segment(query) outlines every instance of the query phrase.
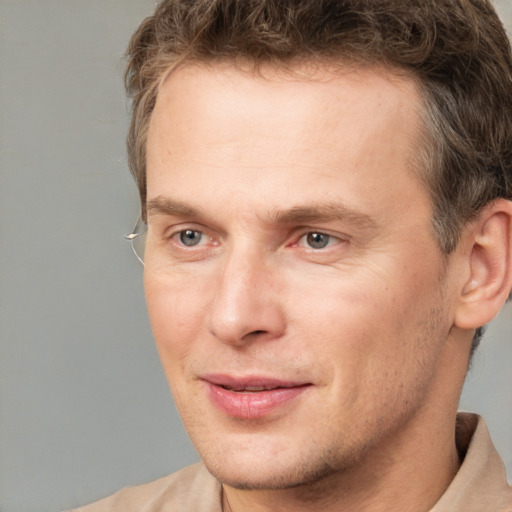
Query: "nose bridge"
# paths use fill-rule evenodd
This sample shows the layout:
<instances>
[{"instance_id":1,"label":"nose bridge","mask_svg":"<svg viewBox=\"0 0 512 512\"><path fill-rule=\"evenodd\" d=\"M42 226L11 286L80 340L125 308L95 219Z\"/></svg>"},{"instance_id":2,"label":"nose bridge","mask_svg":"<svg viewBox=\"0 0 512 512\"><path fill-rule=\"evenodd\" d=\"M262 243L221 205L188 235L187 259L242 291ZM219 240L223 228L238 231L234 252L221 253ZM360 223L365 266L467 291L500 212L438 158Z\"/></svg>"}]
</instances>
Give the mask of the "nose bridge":
<instances>
[{"instance_id":1,"label":"nose bridge","mask_svg":"<svg viewBox=\"0 0 512 512\"><path fill-rule=\"evenodd\" d=\"M231 248L225 256L225 261L215 283L216 288L210 310L208 319L210 332L222 342L234 344L242 344L247 342L249 338L269 339L279 337L284 329L284 318L273 283L274 270L265 257L264 251L257 249L249 243L244 243Z\"/></svg>"}]
</instances>

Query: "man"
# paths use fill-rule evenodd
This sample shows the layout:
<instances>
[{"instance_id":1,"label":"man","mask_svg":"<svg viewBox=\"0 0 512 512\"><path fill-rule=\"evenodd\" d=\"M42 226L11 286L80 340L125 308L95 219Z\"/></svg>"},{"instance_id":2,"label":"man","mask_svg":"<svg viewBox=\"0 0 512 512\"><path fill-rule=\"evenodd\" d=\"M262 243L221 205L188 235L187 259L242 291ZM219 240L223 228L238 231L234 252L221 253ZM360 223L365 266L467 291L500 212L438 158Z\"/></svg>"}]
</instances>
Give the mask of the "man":
<instances>
[{"instance_id":1,"label":"man","mask_svg":"<svg viewBox=\"0 0 512 512\"><path fill-rule=\"evenodd\" d=\"M469 360L486 324L497 314L512 290L512 57L507 37L491 5L485 0L257 0L164 0L134 35L130 45L127 84L135 105L128 141L130 163L139 185L146 242L144 254L146 299L157 346L180 414L203 462L150 484L124 490L81 511L285 511L511 512L512 498L501 460L494 449L482 418L456 411Z\"/></svg>"}]
</instances>

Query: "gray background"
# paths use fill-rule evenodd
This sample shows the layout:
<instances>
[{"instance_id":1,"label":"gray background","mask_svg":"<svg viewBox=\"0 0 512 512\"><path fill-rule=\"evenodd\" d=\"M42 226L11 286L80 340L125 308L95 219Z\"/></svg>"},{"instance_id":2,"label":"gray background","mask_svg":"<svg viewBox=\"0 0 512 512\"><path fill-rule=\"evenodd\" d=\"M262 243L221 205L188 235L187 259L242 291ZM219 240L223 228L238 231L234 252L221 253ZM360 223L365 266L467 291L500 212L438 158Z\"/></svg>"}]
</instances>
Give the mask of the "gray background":
<instances>
[{"instance_id":1,"label":"gray background","mask_svg":"<svg viewBox=\"0 0 512 512\"><path fill-rule=\"evenodd\" d=\"M0 0L0 241L0 512L51 512L93 501L126 485L150 481L197 459L178 420L156 353L145 312L140 267L122 238L131 228L138 214L137 194L127 171L123 141L128 119L121 80L123 65L121 58L130 34L155 5L149 0ZM509 303L491 327L469 377L462 400L462 408L483 413L512 476L512 307ZM512 6L509 0L496 2L510 30L512 26Z\"/></svg>"}]
</instances>

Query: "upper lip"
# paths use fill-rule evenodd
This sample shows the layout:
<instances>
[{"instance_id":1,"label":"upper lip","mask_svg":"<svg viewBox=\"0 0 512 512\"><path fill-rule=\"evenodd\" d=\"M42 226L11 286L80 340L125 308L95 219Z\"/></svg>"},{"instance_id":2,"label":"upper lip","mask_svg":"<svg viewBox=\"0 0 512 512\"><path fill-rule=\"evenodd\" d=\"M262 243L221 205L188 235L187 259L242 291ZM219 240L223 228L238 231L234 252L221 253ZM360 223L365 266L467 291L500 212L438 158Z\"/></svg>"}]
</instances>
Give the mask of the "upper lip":
<instances>
[{"instance_id":1,"label":"upper lip","mask_svg":"<svg viewBox=\"0 0 512 512\"><path fill-rule=\"evenodd\" d=\"M311 384L305 381L286 380L273 378L262 376L250 376L238 377L222 374L209 374L202 377L202 380L214 385L234 390L246 390L250 389L263 390L269 390L279 388L290 388L303 386Z\"/></svg>"}]
</instances>

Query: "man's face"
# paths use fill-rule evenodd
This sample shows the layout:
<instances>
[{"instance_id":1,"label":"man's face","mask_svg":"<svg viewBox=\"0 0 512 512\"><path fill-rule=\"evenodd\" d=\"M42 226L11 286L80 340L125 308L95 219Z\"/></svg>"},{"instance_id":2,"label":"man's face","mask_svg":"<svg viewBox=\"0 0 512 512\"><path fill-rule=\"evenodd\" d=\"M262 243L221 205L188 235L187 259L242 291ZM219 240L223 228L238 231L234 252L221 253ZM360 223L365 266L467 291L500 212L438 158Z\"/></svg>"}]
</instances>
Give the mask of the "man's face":
<instances>
[{"instance_id":1,"label":"man's face","mask_svg":"<svg viewBox=\"0 0 512 512\"><path fill-rule=\"evenodd\" d=\"M452 306L448 298L449 268L431 233L431 207L428 195L413 172L414 148L419 132L418 110L420 103L413 83L374 69L347 69L343 72L316 71L309 80L267 70L262 77L224 64L178 68L162 85L151 122L147 146L148 226L145 283L150 318L162 362L184 424L207 467L220 479L236 487L277 488L308 482L360 463L371 449L372 455L410 434L413 424L428 410L438 406L439 364L452 323Z\"/></svg>"}]
</instances>

